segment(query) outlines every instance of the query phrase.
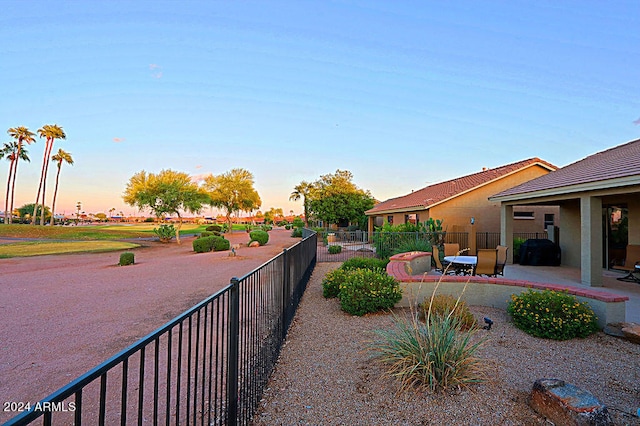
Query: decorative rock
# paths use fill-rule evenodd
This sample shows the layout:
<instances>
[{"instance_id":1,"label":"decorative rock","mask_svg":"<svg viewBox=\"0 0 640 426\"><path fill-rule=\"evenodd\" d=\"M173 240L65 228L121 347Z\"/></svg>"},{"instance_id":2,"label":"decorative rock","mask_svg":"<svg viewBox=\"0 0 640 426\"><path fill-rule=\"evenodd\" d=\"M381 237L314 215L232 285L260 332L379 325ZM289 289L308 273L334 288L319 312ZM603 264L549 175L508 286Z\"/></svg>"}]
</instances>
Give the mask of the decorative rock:
<instances>
[{"instance_id":1,"label":"decorative rock","mask_svg":"<svg viewBox=\"0 0 640 426\"><path fill-rule=\"evenodd\" d=\"M604 334L610 335L616 337L624 337L624 333L622 332L622 328L626 327L630 324L629 323L623 322L619 322L615 323L610 323L606 325L603 329Z\"/></svg>"},{"instance_id":2,"label":"decorative rock","mask_svg":"<svg viewBox=\"0 0 640 426\"><path fill-rule=\"evenodd\" d=\"M249 247L259 247L260 245L258 241L251 241L249 245Z\"/></svg>"},{"instance_id":3,"label":"decorative rock","mask_svg":"<svg viewBox=\"0 0 640 426\"><path fill-rule=\"evenodd\" d=\"M539 379L534 383L530 401L530 406L538 413L557 425L596 426L613 425L612 420L605 405L599 402L591 393L558 379Z\"/></svg>"},{"instance_id":4,"label":"decorative rock","mask_svg":"<svg viewBox=\"0 0 640 426\"><path fill-rule=\"evenodd\" d=\"M625 338L630 341L637 344L640 344L640 325L633 323L631 323L624 327L621 330L624 335Z\"/></svg>"}]
</instances>

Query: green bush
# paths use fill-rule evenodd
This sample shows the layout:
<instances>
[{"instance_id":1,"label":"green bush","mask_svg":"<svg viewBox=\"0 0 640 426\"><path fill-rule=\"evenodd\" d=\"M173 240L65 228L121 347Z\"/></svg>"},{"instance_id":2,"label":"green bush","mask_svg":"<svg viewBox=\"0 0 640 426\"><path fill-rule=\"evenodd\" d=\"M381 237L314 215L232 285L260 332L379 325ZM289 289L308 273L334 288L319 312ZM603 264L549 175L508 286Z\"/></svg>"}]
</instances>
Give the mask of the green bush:
<instances>
[{"instance_id":1,"label":"green bush","mask_svg":"<svg viewBox=\"0 0 640 426\"><path fill-rule=\"evenodd\" d=\"M215 233L216 232L220 233L222 231L222 227L219 225L216 224L208 226L204 229L207 231Z\"/></svg>"},{"instance_id":2,"label":"green bush","mask_svg":"<svg viewBox=\"0 0 640 426\"><path fill-rule=\"evenodd\" d=\"M230 246L230 244L229 240L228 240L223 237L219 236L214 239L213 244L213 251L222 251L229 250Z\"/></svg>"},{"instance_id":3,"label":"green bush","mask_svg":"<svg viewBox=\"0 0 640 426\"><path fill-rule=\"evenodd\" d=\"M291 237L297 238L301 238L302 236L302 228L294 228L291 234Z\"/></svg>"},{"instance_id":4,"label":"green bush","mask_svg":"<svg viewBox=\"0 0 640 426\"><path fill-rule=\"evenodd\" d=\"M215 235L214 232L204 231L200 234L199 238L211 236Z\"/></svg>"},{"instance_id":5,"label":"green bush","mask_svg":"<svg viewBox=\"0 0 640 426\"><path fill-rule=\"evenodd\" d=\"M176 230L173 224L163 224L156 228L153 229L154 234L159 238L161 242L169 242L172 238L176 236Z\"/></svg>"},{"instance_id":6,"label":"green bush","mask_svg":"<svg viewBox=\"0 0 640 426\"><path fill-rule=\"evenodd\" d=\"M331 271L326 274L322 282L323 292L323 296L326 298L333 298L338 296L340 290L340 286L347 281L350 275L350 270L338 268Z\"/></svg>"},{"instance_id":7,"label":"green bush","mask_svg":"<svg viewBox=\"0 0 640 426\"><path fill-rule=\"evenodd\" d=\"M213 236L208 236L195 239L192 244L193 250L197 253L210 252L213 248L215 240L221 237Z\"/></svg>"},{"instance_id":8,"label":"green bush","mask_svg":"<svg viewBox=\"0 0 640 426\"><path fill-rule=\"evenodd\" d=\"M121 266L124 266L134 264L134 253L130 252L124 252L120 254L119 263L117 263Z\"/></svg>"},{"instance_id":9,"label":"green bush","mask_svg":"<svg viewBox=\"0 0 640 426\"><path fill-rule=\"evenodd\" d=\"M540 292L530 289L518 296L512 295L507 310L516 326L527 333L537 337L559 340L566 340L578 337L585 337L598 330L597 318L590 306L586 302L580 303L575 297L564 292L545 290Z\"/></svg>"},{"instance_id":10,"label":"green bush","mask_svg":"<svg viewBox=\"0 0 640 426\"><path fill-rule=\"evenodd\" d=\"M268 224L262 224L260 228L261 230L267 232L272 230L272 226Z\"/></svg>"},{"instance_id":11,"label":"green bush","mask_svg":"<svg viewBox=\"0 0 640 426\"><path fill-rule=\"evenodd\" d=\"M387 366L387 374L400 379L403 390L417 389L428 389L432 391L444 390L483 381L488 364L482 361L476 354L479 348L486 342L486 337L475 340L474 335L481 329L475 328L465 332L458 316L431 315L426 323L420 322L416 316L409 317L394 317L394 328L387 330L375 330L376 338L369 348L379 360Z\"/></svg>"},{"instance_id":12,"label":"green bush","mask_svg":"<svg viewBox=\"0 0 640 426\"><path fill-rule=\"evenodd\" d=\"M295 217L293 220L292 225L297 228L303 228L304 226L305 225L303 220L299 217Z\"/></svg>"},{"instance_id":13,"label":"green bush","mask_svg":"<svg viewBox=\"0 0 640 426\"><path fill-rule=\"evenodd\" d=\"M352 315L360 316L370 313L392 308L402 297L402 293L398 281L381 270L353 269L355 270L346 270L348 273L347 280L340 284L338 298L339 298L342 310Z\"/></svg>"},{"instance_id":14,"label":"green bush","mask_svg":"<svg viewBox=\"0 0 640 426\"><path fill-rule=\"evenodd\" d=\"M425 239L410 239L412 240L403 241L394 249L391 250L392 255L417 251L428 252L432 252L432 246L431 242Z\"/></svg>"},{"instance_id":15,"label":"green bush","mask_svg":"<svg viewBox=\"0 0 640 426\"><path fill-rule=\"evenodd\" d=\"M522 244L527 240L523 238L514 238L513 243L513 262L515 263L519 263L520 259L520 248Z\"/></svg>"},{"instance_id":16,"label":"green bush","mask_svg":"<svg viewBox=\"0 0 640 426\"><path fill-rule=\"evenodd\" d=\"M156 220L152 217L149 217L145 218L144 222L149 223L151 223L155 221Z\"/></svg>"},{"instance_id":17,"label":"green bush","mask_svg":"<svg viewBox=\"0 0 640 426\"><path fill-rule=\"evenodd\" d=\"M331 254L336 254L341 253L342 249L343 248L339 245L333 245L328 247L328 253Z\"/></svg>"},{"instance_id":18,"label":"green bush","mask_svg":"<svg viewBox=\"0 0 640 426\"><path fill-rule=\"evenodd\" d=\"M427 316L431 305L431 315L437 315L443 317L449 316L450 314L457 317L462 329L467 330L474 328L477 324L474 316L469 309L465 301L459 300L451 295L445 294L433 295L433 298L429 297L424 299L423 303L419 305L418 315L421 321L426 322Z\"/></svg>"},{"instance_id":19,"label":"green bush","mask_svg":"<svg viewBox=\"0 0 640 426\"><path fill-rule=\"evenodd\" d=\"M261 246L265 245L268 241L269 239L269 235L266 231L262 230L255 230L250 232L249 237L250 235L250 242L255 241L257 241Z\"/></svg>"},{"instance_id":20,"label":"green bush","mask_svg":"<svg viewBox=\"0 0 640 426\"><path fill-rule=\"evenodd\" d=\"M344 262L340 267L342 269L386 269L387 264L389 263L389 259L366 258L362 257L354 257Z\"/></svg>"},{"instance_id":21,"label":"green bush","mask_svg":"<svg viewBox=\"0 0 640 426\"><path fill-rule=\"evenodd\" d=\"M284 226L286 230L290 230L291 229L291 225L287 223L285 226L284 224Z\"/></svg>"}]
</instances>

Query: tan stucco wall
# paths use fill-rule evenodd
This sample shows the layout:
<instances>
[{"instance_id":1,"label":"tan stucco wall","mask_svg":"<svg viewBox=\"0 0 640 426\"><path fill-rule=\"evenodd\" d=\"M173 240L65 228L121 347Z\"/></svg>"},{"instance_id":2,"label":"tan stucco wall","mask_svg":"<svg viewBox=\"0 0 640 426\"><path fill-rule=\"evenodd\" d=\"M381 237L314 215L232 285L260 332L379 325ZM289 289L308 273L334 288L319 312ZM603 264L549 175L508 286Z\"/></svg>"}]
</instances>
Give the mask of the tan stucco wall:
<instances>
[{"instance_id":1,"label":"tan stucco wall","mask_svg":"<svg viewBox=\"0 0 640 426\"><path fill-rule=\"evenodd\" d=\"M628 228L628 240L629 244L640 244L640 196L636 196L629 199L628 204L628 215L629 219Z\"/></svg>"},{"instance_id":2,"label":"tan stucco wall","mask_svg":"<svg viewBox=\"0 0 640 426\"><path fill-rule=\"evenodd\" d=\"M561 261L562 265L577 267L581 267L581 227L580 204L579 200L574 200L562 204L560 208L560 237L559 235L561 254Z\"/></svg>"}]
</instances>

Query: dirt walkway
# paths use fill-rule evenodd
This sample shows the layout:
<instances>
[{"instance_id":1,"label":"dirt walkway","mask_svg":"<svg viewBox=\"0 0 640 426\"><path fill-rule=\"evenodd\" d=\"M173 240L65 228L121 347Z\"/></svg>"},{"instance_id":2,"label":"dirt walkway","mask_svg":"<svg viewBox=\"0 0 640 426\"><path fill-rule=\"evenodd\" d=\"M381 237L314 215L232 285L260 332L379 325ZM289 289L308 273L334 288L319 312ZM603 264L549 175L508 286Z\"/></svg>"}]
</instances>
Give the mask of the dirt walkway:
<instances>
[{"instance_id":1,"label":"dirt walkway","mask_svg":"<svg viewBox=\"0 0 640 426\"><path fill-rule=\"evenodd\" d=\"M135 249L136 265L117 267L120 252L0 259L0 402L36 402L165 323L198 302L227 285L231 277L244 275L300 240L290 237L290 231L276 230L270 231L270 241L265 247L249 248L243 245L249 241L246 233L234 233L227 236L232 244L243 244L236 257L229 257L229 252L195 254L192 250L193 237L184 237L182 245L143 242L144 247ZM9 419L11 414L0 411L0 423Z\"/></svg>"}]
</instances>

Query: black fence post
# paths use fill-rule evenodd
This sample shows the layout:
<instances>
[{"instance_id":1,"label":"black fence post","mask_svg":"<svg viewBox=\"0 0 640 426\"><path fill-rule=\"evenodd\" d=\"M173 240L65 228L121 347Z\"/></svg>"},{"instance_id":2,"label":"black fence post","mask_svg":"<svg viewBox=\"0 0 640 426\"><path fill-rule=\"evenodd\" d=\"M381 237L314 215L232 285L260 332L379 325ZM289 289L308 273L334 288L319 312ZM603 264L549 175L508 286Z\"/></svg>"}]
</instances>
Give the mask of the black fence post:
<instances>
[{"instance_id":1,"label":"black fence post","mask_svg":"<svg viewBox=\"0 0 640 426\"><path fill-rule=\"evenodd\" d=\"M238 365L239 343L239 278L233 277L230 282L231 286L230 291L230 298L228 316L229 329L227 355L228 353L227 366L227 425L234 426L237 424L238 410Z\"/></svg>"},{"instance_id":2,"label":"black fence post","mask_svg":"<svg viewBox=\"0 0 640 426\"><path fill-rule=\"evenodd\" d=\"M289 258L287 249L283 249L283 271L282 294L283 298L282 313L282 340L284 340L286 336L288 327L287 323L288 319L289 295L290 291L289 287L290 277Z\"/></svg>"}]
</instances>

